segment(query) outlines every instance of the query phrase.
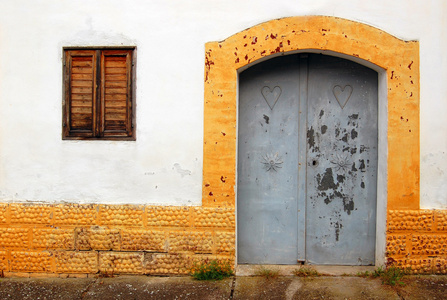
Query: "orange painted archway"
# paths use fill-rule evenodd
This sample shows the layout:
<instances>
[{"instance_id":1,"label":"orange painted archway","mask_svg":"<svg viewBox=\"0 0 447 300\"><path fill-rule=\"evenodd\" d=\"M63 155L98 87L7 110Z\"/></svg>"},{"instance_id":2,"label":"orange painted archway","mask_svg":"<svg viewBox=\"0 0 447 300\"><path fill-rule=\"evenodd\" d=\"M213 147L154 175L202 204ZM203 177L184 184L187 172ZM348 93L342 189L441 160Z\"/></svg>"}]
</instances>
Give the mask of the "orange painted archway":
<instances>
[{"instance_id":1,"label":"orange painted archway","mask_svg":"<svg viewBox=\"0 0 447 300\"><path fill-rule=\"evenodd\" d=\"M206 44L205 70L204 136L203 184L202 206L235 207L237 139L238 71L249 65L277 55L300 52L328 52L369 65L377 66L386 76L384 97L387 104L386 120L380 120L385 126L387 147L385 176L387 195L387 209L419 209L419 166L419 44L416 40L408 42L396 38L372 26L335 17L316 16L284 18L263 23L238 33L221 42L211 42Z\"/></svg>"}]
</instances>

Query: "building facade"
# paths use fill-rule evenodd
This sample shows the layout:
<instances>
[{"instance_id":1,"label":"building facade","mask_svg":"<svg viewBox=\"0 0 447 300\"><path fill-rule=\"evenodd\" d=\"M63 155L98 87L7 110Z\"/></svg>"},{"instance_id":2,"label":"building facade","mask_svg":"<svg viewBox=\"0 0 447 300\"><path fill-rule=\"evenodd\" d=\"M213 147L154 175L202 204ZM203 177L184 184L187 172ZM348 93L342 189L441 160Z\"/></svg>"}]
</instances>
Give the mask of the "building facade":
<instances>
[{"instance_id":1,"label":"building facade","mask_svg":"<svg viewBox=\"0 0 447 300\"><path fill-rule=\"evenodd\" d=\"M152 2L133 1L124 7L119 2L99 1L68 3L50 0L37 3L5 1L1 4L0 41L0 144L0 259L3 272L12 276L40 274L186 274L193 263L213 258L237 263L284 263L269 255L278 251L274 246L265 253L255 250L274 244L275 236L291 241L291 254L278 255L298 262L325 264L373 264L377 266L392 262L415 273L447 274L447 158L447 124L443 118L446 101L447 60L445 49L447 5L441 1L408 5L406 1L372 3L323 1L281 1L268 11L269 1L240 3L236 1L186 4L175 1ZM283 99L296 99L296 130L269 144L288 145L296 137L297 158L289 162L284 151L263 146L252 151L260 175L252 174L241 148L245 130L254 124L273 126ZM327 93L319 96L321 78L311 80L327 57L325 75L334 72ZM345 260L329 261L328 256L341 256L321 249L343 243L350 257ZM261 101L246 111L259 111L258 116L242 115L246 89ZM347 114L355 99L373 99L375 110L360 108ZM283 223L284 210L272 215L284 200L293 202L289 223ZM317 98L333 102L324 110L335 118L325 120L321 109L312 108ZM347 249L359 248L368 239L370 258L362 258ZM367 83L355 74L373 73L373 88L356 95ZM264 176L262 183L246 189L244 176ZM275 227L275 216L281 226L268 237L253 233L264 225L267 232ZM252 77L265 72L258 90L249 87ZM339 127L343 113L356 127ZM346 71L334 70L334 64L348 71L349 82L341 81ZM267 76L285 68L292 76L279 71L280 80ZM348 231L365 223L371 224L365 231ZM288 169L291 173L276 182L274 178ZM375 143L357 143L362 135ZM375 148L374 158L360 156ZM246 261L242 254L246 250L254 260ZM339 129L350 131L348 135L335 135ZM308 241L317 236L320 248ZM298 88L289 95L285 85ZM292 239L281 236L291 228ZM254 226L246 220L260 216ZM316 248L322 255L310 258ZM359 121L371 117L373 124ZM324 149L328 133L330 147ZM320 224L312 216L328 221ZM310 147L316 143L318 156ZM364 207L360 198L372 205ZM249 130L247 141L255 134ZM274 62L283 60L281 67Z\"/></svg>"}]
</instances>

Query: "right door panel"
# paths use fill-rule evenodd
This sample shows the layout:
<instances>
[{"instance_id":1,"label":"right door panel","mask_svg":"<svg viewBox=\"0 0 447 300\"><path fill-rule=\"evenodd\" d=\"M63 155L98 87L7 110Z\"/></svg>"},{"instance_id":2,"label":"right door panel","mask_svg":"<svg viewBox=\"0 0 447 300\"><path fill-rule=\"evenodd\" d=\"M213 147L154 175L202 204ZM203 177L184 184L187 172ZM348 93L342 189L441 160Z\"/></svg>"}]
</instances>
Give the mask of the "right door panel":
<instances>
[{"instance_id":1,"label":"right door panel","mask_svg":"<svg viewBox=\"0 0 447 300\"><path fill-rule=\"evenodd\" d=\"M308 69L307 160L307 168L306 183L307 187L306 208L306 261L311 264L366 265L373 265L375 260L376 195L377 187L377 135L378 85L376 72L363 66L344 59L320 55L309 55Z\"/></svg>"}]
</instances>

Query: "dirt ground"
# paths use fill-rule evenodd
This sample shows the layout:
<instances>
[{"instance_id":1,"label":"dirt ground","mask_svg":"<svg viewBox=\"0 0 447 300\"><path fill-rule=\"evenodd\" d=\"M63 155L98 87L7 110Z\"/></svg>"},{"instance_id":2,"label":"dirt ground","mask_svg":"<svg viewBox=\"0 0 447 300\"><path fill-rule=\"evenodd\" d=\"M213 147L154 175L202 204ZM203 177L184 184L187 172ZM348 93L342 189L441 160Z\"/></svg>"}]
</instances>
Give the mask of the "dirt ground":
<instances>
[{"instance_id":1,"label":"dirt ground","mask_svg":"<svg viewBox=\"0 0 447 300\"><path fill-rule=\"evenodd\" d=\"M447 276L406 276L403 280L404 285L391 286L383 285L379 278L367 278L352 276L323 276L313 277L279 276L275 278L267 278L260 276L238 276L219 281L198 281L188 277L119 276L111 278L0 278L0 299L27 299L31 300L44 299L68 299L72 300L83 299L209 299L305 299L359 299L363 300L374 299L447 299Z\"/></svg>"}]
</instances>

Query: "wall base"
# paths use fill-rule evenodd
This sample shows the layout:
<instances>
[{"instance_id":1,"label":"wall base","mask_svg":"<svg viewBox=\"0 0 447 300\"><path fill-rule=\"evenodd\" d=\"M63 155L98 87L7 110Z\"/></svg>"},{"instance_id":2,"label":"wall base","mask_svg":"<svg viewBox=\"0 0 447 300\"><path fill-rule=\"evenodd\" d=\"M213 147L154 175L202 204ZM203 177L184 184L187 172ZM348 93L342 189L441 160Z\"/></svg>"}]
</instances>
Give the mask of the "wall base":
<instances>
[{"instance_id":1,"label":"wall base","mask_svg":"<svg viewBox=\"0 0 447 300\"><path fill-rule=\"evenodd\" d=\"M235 213L233 208L178 207L124 205L89 205L67 204L42 205L13 203L0 205L0 267L4 274L21 277L31 274L100 274L108 275L117 274L145 274L156 275L187 274L194 263L209 259L229 260L234 265L235 225Z\"/></svg>"}]
</instances>

